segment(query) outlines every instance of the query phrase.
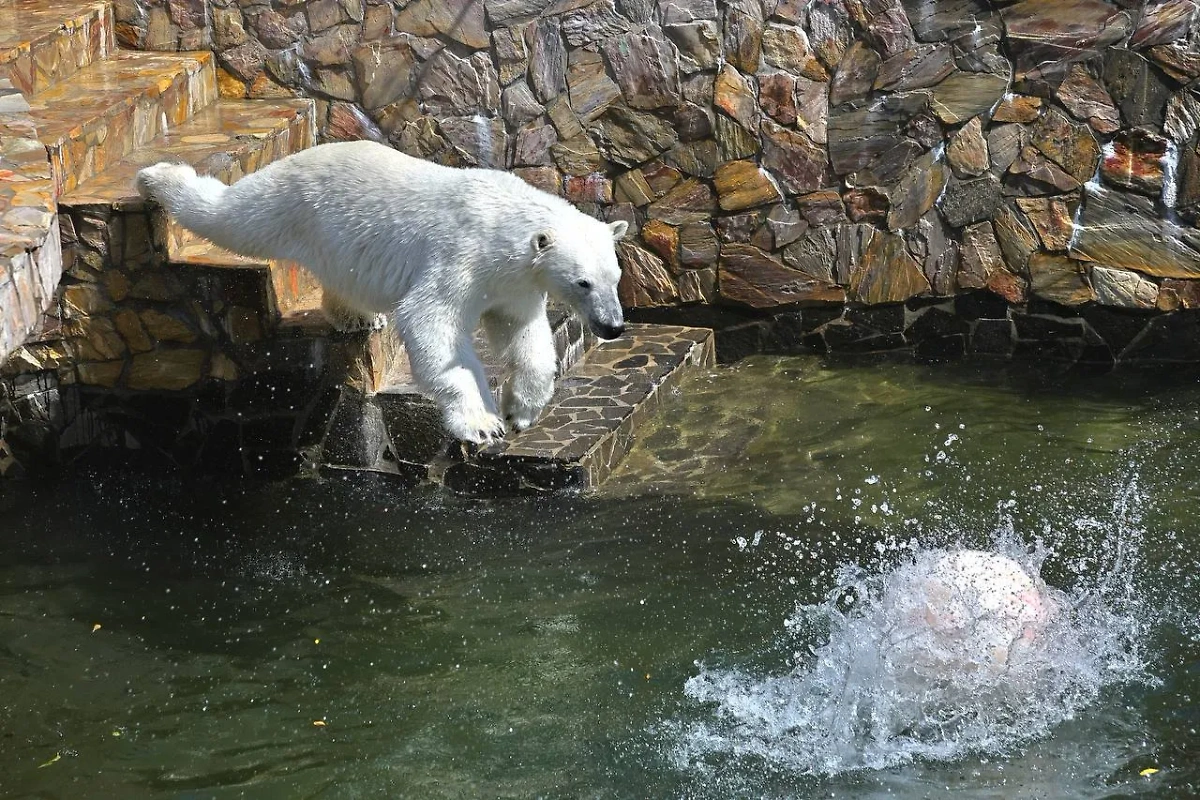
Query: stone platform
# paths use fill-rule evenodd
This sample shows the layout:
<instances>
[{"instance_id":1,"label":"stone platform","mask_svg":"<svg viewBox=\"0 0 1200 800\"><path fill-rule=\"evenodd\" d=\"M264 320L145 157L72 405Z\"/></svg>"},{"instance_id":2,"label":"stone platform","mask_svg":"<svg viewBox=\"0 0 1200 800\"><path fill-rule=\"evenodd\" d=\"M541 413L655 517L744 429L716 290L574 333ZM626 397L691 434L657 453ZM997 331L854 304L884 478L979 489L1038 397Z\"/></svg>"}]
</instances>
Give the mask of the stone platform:
<instances>
[{"instance_id":1,"label":"stone platform","mask_svg":"<svg viewBox=\"0 0 1200 800\"><path fill-rule=\"evenodd\" d=\"M210 52L142 52L115 47L113 6L108 2L0 0L0 265L0 475L24 474L110 458L274 476L319 469L356 469L441 480L453 488L476 493L595 486L624 453L634 430L678 371L713 357L706 330L638 326L623 340L594 347L579 321L559 309L552 313L563 383L543 423L490 449L469 455L445 437L437 410L412 387L403 351L390 330L337 333L320 314L321 288L299 265L243 258L187 233L139 197L133 185L138 168L163 160L185 162L228 183L315 143L317 104L306 98L245 99L236 91L225 97L229 75Z\"/></svg>"}]
</instances>

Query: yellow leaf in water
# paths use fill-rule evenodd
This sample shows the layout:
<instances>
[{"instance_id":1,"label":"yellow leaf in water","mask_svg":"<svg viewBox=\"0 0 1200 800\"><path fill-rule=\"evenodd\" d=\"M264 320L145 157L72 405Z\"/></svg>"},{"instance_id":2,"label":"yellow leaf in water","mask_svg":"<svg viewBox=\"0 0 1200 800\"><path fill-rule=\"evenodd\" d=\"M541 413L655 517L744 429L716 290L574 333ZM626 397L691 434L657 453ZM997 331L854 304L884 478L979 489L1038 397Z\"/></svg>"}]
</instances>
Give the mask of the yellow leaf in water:
<instances>
[{"instance_id":1,"label":"yellow leaf in water","mask_svg":"<svg viewBox=\"0 0 1200 800\"><path fill-rule=\"evenodd\" d=\"M61 759L61 753L56 753L54 757L47 761L39 765L38 769L47 767L55 763Z\"/></svg>"},{"instance_id":2,"label":"yellow leaf in water","mask_svg":"<svg viewBox=\"0 0 1200 800\"><path fill-rule=\"evenodd\" d=\"M327 723L323 720L314 720L312 724L316 727L325 727Z\"/></svg>"},{"instance_id":3,"label":"yellow leaf in water","mask_svg":"<svg viewBox=\"0 0 1200 800\"><path fill-rule=\"evenodd\" d=\"M1156 768L1147 768L1140 771L1139 775L1144 777L1152 775L1161 771Z\"/></svg>"},{"instance_id":4,"label":"yellow leaf in water","mask_svg":"<svg viewBox=\"0 0 1200 800\"><path fill-rule=\"evenodd\" d=\"M101 629L102 625L99 623L95 623L92 627L92 631L93 633Z\"/></svg>"}]
</instances>

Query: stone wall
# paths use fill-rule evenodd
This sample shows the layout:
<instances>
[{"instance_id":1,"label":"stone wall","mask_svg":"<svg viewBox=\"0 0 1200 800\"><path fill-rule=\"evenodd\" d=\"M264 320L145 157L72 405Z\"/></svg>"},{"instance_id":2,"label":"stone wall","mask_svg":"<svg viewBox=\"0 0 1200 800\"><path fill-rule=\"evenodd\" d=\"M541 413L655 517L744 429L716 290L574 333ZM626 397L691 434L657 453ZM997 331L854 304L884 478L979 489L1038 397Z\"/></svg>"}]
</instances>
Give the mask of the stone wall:
<instances>
[{"instance_id":1,"label":"stone wall","mask_svg":"<svg viewBox=\"0 0 1200 800\"><path fill-rule=\"evenodd\" d=\"M1173 313L1200 305L1200 234L1195 227L1200 200L1200 31L1195 0L1020 0L285 0L122 0L117 6L118 34L126 46L214 48L219 55L222 93L255 98L299 93L317 98L324 139L373 138L440 163L506 168L604 218L629 220L637 234L620 245L624 303L639 309L711 304L762 314L818 305L840 309L908 302L908 317L930 303L968 293L1067 317L1078 307Z\"/></svg>"}]
</instances>

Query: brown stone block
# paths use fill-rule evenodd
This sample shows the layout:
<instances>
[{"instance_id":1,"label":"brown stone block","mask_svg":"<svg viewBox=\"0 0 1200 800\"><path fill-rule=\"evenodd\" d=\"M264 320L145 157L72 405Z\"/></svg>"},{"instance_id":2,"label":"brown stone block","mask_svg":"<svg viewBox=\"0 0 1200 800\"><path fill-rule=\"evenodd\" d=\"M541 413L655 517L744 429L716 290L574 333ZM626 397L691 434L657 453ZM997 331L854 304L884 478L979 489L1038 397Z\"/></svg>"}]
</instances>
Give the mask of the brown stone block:
<instances>
[{"instance_id":1,"label":"brown stone block","mask_svg":"<svg viewBox=\"0 0 1200 800\"><path fill-rule=\"evenodd\" d=\"M657 256L628 241L620 241L616 246L618 258L623 270L618 292L622 306L628 308L643 308L674 305L680 299L675 283L665 265Z\"/></svg>"},{"instance_id":2,"label":"brown stone block","mask_svg":"<svg viewBox=\"0 0 1200 800\"><path fill-rule=\"evenodd\" d=\"M650 220L643 227L641 234L642 238L646 245L669 264L677 264L679 260L679 229L657 220Z\"/></svg>"},{"instance_id":3,"label":"brown stone block","mask_svg":"<svg viewBox=\"0 0 1200 800\"><path fill-rule=\"evenodd\" d=\"M1082 263L1068 257L1038 252L1030 257L1028 267L1030 275L1031 291L1039 297L1068 306L1075 306L1096 300L1096 295L1089 284Z\"/></svg>"},{"instance_id":4,"label":"brown stone block","mask_svg":"<svg viewBox=\"0 0 1200 800\"><path fill-rule=\"evenodd\" d=\"M718 295L725 301L761 309L808 303L839 303L845 301L845 293L842 288L819 280L789 267L752 245L733 243L724 246L721 251L718 282Z\"/></svg>"},{"instance_id":5,"label":"brown stone block","mask_svg":"<svg viewBox=\"0 0 1200 800\"><path fill-rule=\"evenodd\" d=\"M199 349L161 349L137 355L133 357L125 382L127 388L135 390L155 390L178 391L195 385L206 373L205 369L208 359L208 351Z\"/></svg>"},{"instance_id":6,"label":"brown stone block","mask_svg":"<svg viewBox=\"0 0 1200 800\"><path fill-rule=\"evenodd\" d=\"M921 268L908 252L903 237L889 232L876 230L872 234L858 267L850 277L850 290L855 299L868 304L901 302L915 296L930 292L931 288Z\"/></svg>"},{"instance_id":7,"label":"brown stone block","mask_svg":"<svg viewBox=\"0 0 1200 800\"><path fill-rule=\"evenodd\" d=\"M753 161L735 161L723 164L717 168L714 177L720 207L724 210L733 211L777 202L782 199L782 193L768 174Z\"/></svg>"},{"instance_id":8,"label":"brown stone block","mask_svg":"<svg viewBox=\"0 0 1200 800\"><path fill-rule=\"evenodd\" d=\"M1016 203L1035 228L1044 247L1051 252L1064 252L1068 249L1074 230L1074 214L1079 202L1077 194L1073 196L1046 198L1017 198Z\"/></svg>"}]
</instances>

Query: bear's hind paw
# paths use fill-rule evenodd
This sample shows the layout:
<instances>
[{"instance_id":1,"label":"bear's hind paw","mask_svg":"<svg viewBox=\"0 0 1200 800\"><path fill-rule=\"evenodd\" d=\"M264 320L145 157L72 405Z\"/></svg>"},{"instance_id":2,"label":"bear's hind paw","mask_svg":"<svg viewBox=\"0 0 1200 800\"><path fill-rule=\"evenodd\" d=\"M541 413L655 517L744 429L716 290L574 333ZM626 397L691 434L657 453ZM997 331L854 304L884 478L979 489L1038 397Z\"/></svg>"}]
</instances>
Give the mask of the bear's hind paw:
<instances>
[{"instance_id":1,"label":"bear's hind paw","mask_svg":"<svg viewBox=\"0 0 1200 800\"><path fill-rule=\"evenodd\" d=\"M463 413L451 412L447 415L446 426L451 434L458 440L479 445L486 445L503 438L505 431L504 422L497 415L484 411L472 413Z\"/></svg>"}]
</instances>

